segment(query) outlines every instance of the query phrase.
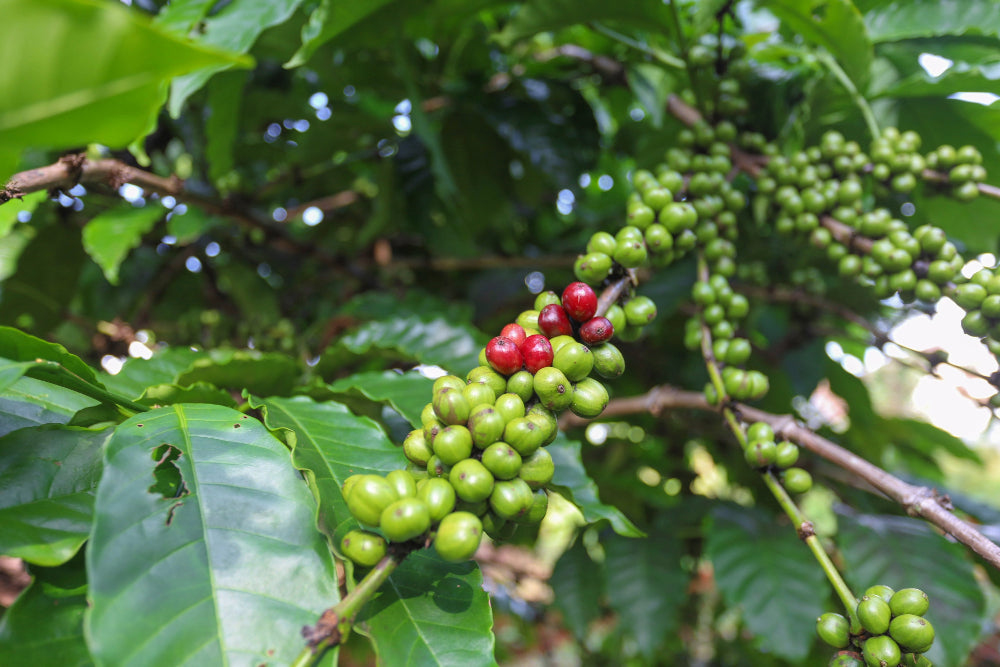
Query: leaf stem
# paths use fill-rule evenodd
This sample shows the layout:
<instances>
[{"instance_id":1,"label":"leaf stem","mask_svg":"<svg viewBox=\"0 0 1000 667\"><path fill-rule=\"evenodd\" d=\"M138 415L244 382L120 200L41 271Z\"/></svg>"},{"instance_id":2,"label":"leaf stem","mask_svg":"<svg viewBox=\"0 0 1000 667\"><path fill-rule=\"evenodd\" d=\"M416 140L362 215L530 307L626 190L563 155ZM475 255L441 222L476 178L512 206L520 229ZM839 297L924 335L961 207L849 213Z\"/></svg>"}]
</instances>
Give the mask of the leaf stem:
<instances>
[{"instance_id":1,"label":"leaf stem","mask_svg":"<svg viewBox=\"0 0 1000 667\"><path fill-rule=\"evenodd\" d=\"M345 641L351 630L357 615L366 602L373 596L410 552L411 551L393 551L386 555L338 604L324 612L315 626L310 626L303 629L303 634L308 640L307 645L292 663L292 667L307 667L317 664L327 649L339 645Z\"/></svg>"},{"instance_id":2,"label":"leaf stem","mask_svg":"<svg viewBox=\"0 0 1000 667\"><path fill-rule=\"evenodd\" d=\"M873 139L877 139L880 135L880 130L874 114L866 99L860 93L850 78L839 64L829 53L818 51L816 55L818 59L838 81L848 94L861 113Z\"/></svg>"},{"instance_id":3,"label":"leaf stem","mask_svg":"<svg viewBox=\"0 0 1000 667\"><path fill-rule=\"evenodd\" d=\"M630 47L647 55L655 59L662 64L677 69L685 69L687 65L685 61L662 50L650 47L628 36L611 29L597 22L591 22L590 27L594 30L620 43Z\"/></svg>"}]
</instances>

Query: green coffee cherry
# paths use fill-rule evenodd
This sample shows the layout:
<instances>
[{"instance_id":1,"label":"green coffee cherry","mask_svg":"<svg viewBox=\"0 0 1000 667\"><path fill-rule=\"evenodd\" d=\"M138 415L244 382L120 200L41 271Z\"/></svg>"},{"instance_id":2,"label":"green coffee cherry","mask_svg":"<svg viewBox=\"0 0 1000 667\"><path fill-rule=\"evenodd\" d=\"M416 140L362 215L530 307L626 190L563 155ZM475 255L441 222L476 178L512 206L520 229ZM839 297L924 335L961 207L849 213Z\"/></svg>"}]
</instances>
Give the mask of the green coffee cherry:
<instances>
[{"instance_id":1,"label":"green coffee cherry","mask_svg":"<svg viewBox=\"0 0 1000 667\"><path fill-rule=\"evenodd\" d=\"M935 637L933 626L925 619L920 616L912 614L903 614L892 619L888 629L889 634L896 643L906 652L923 653L930 649Z\"/></svg>"},{"instance_id":2,"label":"green coffee cherry","mask_svg":"<svg viewBox=\"0 0 1000 667\"><path fill-rule=\"evenodd\" d=\"M442 559L451 562L460 562L470 559L475 553L481 541L483 525L477 516L468 512L458 511L450 514L442 519L435 536L433 546Z\"/></svg>"},{"instance_id":3,"label":"green coffee cherry","mask_svg":"<svg viewBox=\"0 0 1000 667\"><path fill-rule=\"evenodd\" d=\"M405 470L393 470L386 475L386 479L395 489L399 498L412 497L416 495L416 483L411 473Z\"/></svg>"},{"instance_id":4,"label":"green coffee cherry","mask_svg":"<svg viewBox=\"0 0 1000 667\"><path fill-rule=\"evenodd\" d=\"M566 378L572 382L577 382L588 376L593 368L595 363L591 349L582 343L572 342L561 347L554 355L552 366L562 371Z\"/></svg>"},{"instance_id":5,"label":"green coffee cherry","mask_svg":"<svg viewBox=\"0 0 1000 667\"><path fill-rule=\"evenodd\" d=\"M433 450L426 440L424 429L417 429L410 432L404 440L403 445L404 454L408 460L422 467L426 467L428 459L433 455Z\"/></svg>"},{"instance_id":6,"label":"green coffee cherry","mask_svg":"<svg viewBox=\"0 0 1000 667\"><path fill-rule=\"evenodd\" d=\"M486 384L493 392L493 399L488 401L491 405L496 397L508 391L507 386L509 380L494 370L489 365L481 365L471 370L467 375L467 382L469 385L476 384ZM470 400L470 407L477 405ZM464 391L468 391L468 387L464 387ZM468 393L465 398L469 399Z\"/></svg>"},{"instance_id":7,"label":"green coffee cherry","mask_svg":"<svg viewBox=\"0 0 1000 667\"><path fill-rule=\"evenodd\" d=\"M889 586L882 584L877 584L870 587L864 591L863 596L871 597L876 596L881 598L887 602L889 602L891 598L894 594L894 590Z\"/></svg>"},{"instance_id":8,"label":"green coffee cherry","mask_svg":"<svg viewBox=\"0 0 1000 667\"><path fill-rule=\"evenodd\" d=\"M386 540L381 536L368 531L352 530L343 536L340 546L342 554L358 565L364 567L371 567L377 564L386 554L387 547Z\"/></svg>"},{"instance_id":9,"label":"green coffee cherry","mask_svg":"<svg viewBox=\"0 0 1000 667\"><path fill-rule=\"evenodd\" d=\"M470 458L455 463L448 475L448 480L454 488L459 499L468 503L476 503L486 500L493 491L494 483L494 477L481 461Z\"/></svg>"},{"instance_id":10,"label":"green coffee cherry","mask_svg":"<svg viewBox=\"0 0 1000 667\"><path fill-rule=\"evenodd\" d=\"M518 478L512 480L496 482L492 493L489 499L489 506L496 515L508 520L513 520L526 514L530 509L534 501L532 490L523 479Z\"/></svg>"},{"instance_id":11,"label":"green coffee cherry","mask_svg":"<svg viewBox=\"0 0 1000 667\"><path fill-rule=\"evenodd\" d=\"M574 263L574 274L577 279L591 285L598 285L607 277L613 266L613 257L607 254L596 252L578 256Z\"/></svg>"},{"instance_id":12,"label":"green coffee cherry","mask_svg":"<svg viewBox=\"0 0 1000 667\"><path fill-rule=\"evenodd\" d=\"M925 592L916 588L904 588L892 594L888 601L893 616L900 616L906 614L910 614L921 616L926 613L929 608L929 598Z\"/></svg>"},{"instance_id":13,"label":"green coffee cherry","mask_svg":"<svg viewBox=\"0 0 1000 667\"><path fill-rule=\"evenodd\" d=\"M860 655L852 651L841 651L834 655L828 663L828 667L865 667L865 663Z\"/></svg>"},{"instance_id":14,"label":"green coffee cherry","mask_svg":"<svg viewBox=\"0 0 1000 667\"><path fill-rule=\"evenodd\" d=\"M520 479L525 481L532 490L536 490L545 486L552 480L555 470L555 465L550 453L544 449L537 449L530 456L523 458L518 475Z\"/></svg>"},{"instance_id":15,"label":"green coffee cherry","mask_svg":"<svg viewBox=\"0 0 1000 667\"><path fill-rule=\"evenodd\" d=\"M591 348L594 363L593 368L596 373L604 378L613 378L618 377L625 371L625 363L623 355L617 347L610 343L603 343Z\"/></svg>"},{"instance_id":16,"label":"green coffee cherry","mask_svg":"<svg viewBox=\"0 0 1000 667\"><path fill-rule=\"evenodd\" d=\"M454 510L456 502L456 494L454 488L446 478L429 478L420 484L417 491L417 495L427 506L432 523L436 523L440 521Z\"/></svg>"},{"instance_id":17,"label":"green coffee cherry","mask_svg":"<svg viewBox=\"0 0 1000 667\"><path fill-rule=\"evenodd\" d=\"M609 394L603 384L595 379L587 377L581 380L574 385L573 395L570 410L575 414L584 418L595 418L601 414L609 402Z\"/></svg>"},{"instance_id":18,"label":"green coffee cherry","mask_svg":"<svg viewBox=\"0 0 1000 667\"><path fill-rule=\"evenodd\" d=\"M548 431L533 420L526 416L513 419L507 423L504 431L503 440L513 448L523 457L528 456L540 447L548 436Z\"/></svg>"},{"instance_id":19,"label":"green coffee cherry","mask_svg":"<svg viewBox=\"0 0 1000 667\"><path fill-rule=\"evenodd\" d=\"M533 502L527 513L515 519L516 522L531 525L539 524L544 518L547 512L548 504L548 494L542 489L538 489L533 495Z\"/></svg>"},{"instance_id":20,"label":"green coffee cherry","mask_svg":"<svg viewBox=\"0 0 1000 667\"><path fill-rule=\"evenodd\" d=\"M866 631L874 635L884 634L889 628L891 617L891 610L888 603L879 596L865 596L858 602L857 611L858 620Z\"/></svg>"},{"instance_id":21,"label":"green coffee cherry","mask_svg":"<svg viewBox=\"0 0 1000 667\"><path fill-rule=\"evenodd\" d=\"M512 393L508 393L498 397L494 404L493 409L500 414L503 419L505 424L511 420L525 415L525 402L519 395ZM534 378L532 375L532 391L531 396L534 396Z\"/></svg>"},{"instance_id":22,"label":"green coffee cherry","mask_svg":"<svg viewBox=\"0 0 1000 667\"><path fill-rule=\"evenodd\" d=\"M745 450L745 458L748 464L755 468L763 468L773 464L776 456L777 448L773 440L751 442Z\"/></svg>"},{"instance_id":23,"label":"green coffee cherry","mask_svg":"<svg viewBox=\"0 0 1000 667\"><path fill-rule=\"evenodd\" d=\"M383 477L376 475L365 475L354 482L346 499L348 508L353 516L361 523L372 526L378 526L384 509L400 498L390 482Z\"/></svg>"},{"instance_id":24,"label":"green coffee cherry","mask_svg":"<svg viewBox=\"0 0 1000 667\"><path fill-rule=\"evenodd\" d=\"M876 635L864 641L862 654L868 667L878 667L897 666L902 657L899 645L888 635Z\"/></svg>"},{"instance_id":25,"label":"green coffee cherry","mask_svg":"<svg viewBox=\"0 0 1000 667\"><path fill-rule=\"evenodd\" d=\"M441 390L434 394L433 403L435 413L442 422L448 425L464 424L468 419L470 411L470 406L462 391L445 386Z\"/></svg>"},{"instance_id":26,"label":"green coffee cherry","mask_svg":"<svg viewBox=\"0 0 1000 667\"><path fill-rule=\"evenodd\" d=\"M649 297L641 296L636 296L626 302L623 308L625 313L626 321L629 326L641 327L651 322L656 317L657 311L656 305Z\"/></svg>"},{"instance_id":27,"label":"green coffee cherry","mask_svg":"<svg viewBox=\"0 0 1000 667\"><path fill-rule=\"evenodd\" d=\"M587 253L602 253L606 255L613 255L617 245L615 238L611 234L601 231L592 235L586 247ZM547 304L543 304L540 308L536 297L535 307L539 310ZM558 299L555 303L559 303Z\"/></svg>"},{"instance_id":28,"label":"green coffee cherry","mask_svg":"<svg viewBox=\"0 0 1000 667\"><path fill-rule=\"evenodd\" d=\"M522 465L522 456L506 442L494 442L483 451L481 462L495 479L506 480L516 478Z\"/></svg>"},{"instance_id":29,"label":"green coffee cherry","mask_svg":"<svg viewBox=\"0 0 1000 667\"><path fill-rule=\"evenodd\" d=\"M792 494L800 494L805 493L811 489L812 483L812 478L809 472L801 468L791 467L781 473L781 480L783 485L788 492Z\"/></svg>"},{"instance_id":30,"label":"green coffee cherry","mask_svg":"<svg viewBox=\"0 0 1000 667\"><path fill-rule=\"evenodd\" d=\"M518 396L524 403L533 397L533 374L526 370L522 370L512 375L507 379L506 392ZM502 392L498 397L502 396Z\"/></svg>"},{"instance_id":31,"label":"green coffee cherry","mask_svg":"<svg viewBox=\"0 0 1000 667\"><path fill-rule=\"evenodd\" d=\"M477 448L482 449L501 439L505 425L504 417L492 406L479 406L473 410L467 423L467 427L471 435L473 443Z\"/></svg>"},{"instance_id":32,"label":"green coffee cherry","mask_svg":"<svg viewBox=\"0 0 1000 667\"><path fill-rule=\"evenodd\" d=\"M552 290L548 290L540 293L536 296L533 306L534 311L541 311L546 305L555 304L560 304L561 300L558 294ZM537 328L537 326L531 328Z\"/></svg>"},{"instance_id":33,"label":"green coffee cherry","mask_svg":"<svg viewBox=\"0 0 1000 667\"><path fill-rule=\"evenodd\" d=\"M431 519L428 507L421 499L414 497L408 497L393 502L384 509L380 516L379 527L385 535L387 539L393 542L403 542L416 538L429 530L431 523Z\"/></svg>"},{"instance_id":34,"label":"green coffee cherry","mask_svg":"<svg viewBox=\"0 0 1000 667\"><path fill-rule=\"evenodd\" d=\"M471 455L473 446L472 436L467 427L459 425L452 425L443 429L435 436L432 446L435 454L445 465L452 466Z\"/></svg>"},{"instance_id":35,"label":"green coffee cherry","mask_svg":"<svg viewBox=\"0 0 1000 667\"><path fill-rule=\"evenodd\" d=\"M829 612L823 614L817 619L816 628L817 633L821 640L833 647L838 648L846 648L850 642L850 622L843 616L836 613Z\"/></svg>"},{"instance_id":36,"label":"green coffee cherry","mask_svg":"<svg viewBox=\"0 0 1000 667\"><path fill-rule=\"evenodd\" d=\"M542 404L549 409L560 412L568 408L572 401L572 385L563 372L553 366L540 369L534 376L534 390Z\"/></svg>"},{"instance_id":37,"label":"green coffee cherry","mask_svg":"<svg viewBox=\"0 0 1000 667\"><path fill-rule=\"evenodd\" d=\"M788 441L783 441L778 443L775 455L774 464L778 467L783 469L791 467L797 462L799 454L799 448L795 443Z\"/></svg>"}]
</instances>

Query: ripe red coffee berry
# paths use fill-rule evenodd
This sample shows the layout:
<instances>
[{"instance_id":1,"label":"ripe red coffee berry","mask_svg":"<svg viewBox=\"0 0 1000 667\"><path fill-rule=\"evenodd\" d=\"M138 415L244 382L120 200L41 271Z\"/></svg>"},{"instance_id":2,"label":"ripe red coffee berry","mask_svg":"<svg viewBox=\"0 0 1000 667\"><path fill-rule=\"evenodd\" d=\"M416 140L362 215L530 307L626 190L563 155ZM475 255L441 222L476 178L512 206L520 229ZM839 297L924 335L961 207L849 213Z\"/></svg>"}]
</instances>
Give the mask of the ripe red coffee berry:
<instances>
[{"instance_id":1,"label":"ripe red coffee berry","mask_svg":"<svg viewBox=\"0 0 1000 667\"><path fill-rule=\"evenodd\" d=\"M539 313L538 320L539 329L544 335L550 339L560 335L572 335L572 327L566 311L561 305L555 304L549 304L542 309Z\"/></svg>"},{"instance_id":2,"label":"ripe red coffee berry","mask_svg":"<svg viewBox=\"0 0 1000 667\"><path fill-rule=\"evenodd\" d=\"M552 346L549 340L545 335L540 334L536 334L526 338L525 342L521 345L521 351L524 361L525 368L533 374L542 368L551 366L553 361L554 355Z\"/></svg>"},{"instance_id":3,"label":"ripe red coffee berry","mask_svg":"<svg viewBox=\"0 0 1000 667\"><path fill-rule=\"evenodd\" d=\"M614 332L614 328L611 322L606 318L602 316L596 316L586 321L579 329L579 335L583 342L589 345L596 345L608 341L612 336Z\"/></svg>"},{"instance_id":4,"label":"ripe red coffee berry","mask_svg":"<svg viewBox=\"0 0 1000 667\"><path fill-rule=\"evenodd\" d=\"M569 316L578 322L585 322L593 318L597 310L598 300L594 290L586 283L577 281L570 284L566 287L562 295L562 305Z\"/></svg>"},{"instance_id":5,"label":"ripe red coffee berry","mask_svg":"<svg viewBox=\"0 0 1000 667\"><path fill-rule=\"evenodd\" d=\"M526 333L522 326L516 323L509 323L500 331L500 336L505 337L514 342L516 346L520 349L526 338Z\"/></svg>"},{"instance_id":6,"label":"ripe red coffee berry","mask_svg":"<svg viewBox=\"0 0 1000 667\"><path fill-rule=\"evenodd\" d=\"M510 375L520 370L523 364L523 358L517 346L511 339L501 336L497 336L486 345L486 358L491 367L499 373L506 375Z\"/></svg>"}]
</instances>

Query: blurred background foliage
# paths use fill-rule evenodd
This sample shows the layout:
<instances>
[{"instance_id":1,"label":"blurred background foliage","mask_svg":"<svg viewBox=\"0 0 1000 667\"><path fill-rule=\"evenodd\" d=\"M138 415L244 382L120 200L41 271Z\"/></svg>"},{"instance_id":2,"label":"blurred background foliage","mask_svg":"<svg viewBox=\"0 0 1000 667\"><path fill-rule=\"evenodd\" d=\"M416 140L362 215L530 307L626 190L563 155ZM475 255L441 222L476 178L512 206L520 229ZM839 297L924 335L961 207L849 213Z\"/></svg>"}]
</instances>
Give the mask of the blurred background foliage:
<instances>
[{"instance_id":1,"label":"blurred background foliage","mask_svg":"<svg viewBox=\"0 0 1000 667\"><path fill-rule=\"evenodd\" d=\"M465 374L483 341L530 304L534 293L572 281L572 262L594 232L622 225L630 172L660 163L682 124L667 111L668 98L691 86L682 44L740 42L749 62L739 75L751 105L740 121L791 153L833 128L866 146L869 138L857 98L867 99L880 125L919 130L925 149L944 143L977 145L991 174L999 174L1000 10L994 2L748 0L656 2L441 0L131 1L5 0L26 28L4 42L4 54L61 64L94 52L81 74L84 113L67 117L41 104L66 92L46 68L16 70L0 82L0 177L50 164L70 150L115 159L183 180L185 195L95 184L26 197L0 207L0 322L59 343L112 374L128 359L191 346L231 359L247 348L274 354L272 366L248 365L269 394L278 395L372 371L431 363ZM812 633L812 617L835 607L821 574L714 415L677 411L572 431L601 497L650 534L642 542L619 537L598 522L564 551L577 519L566 507L564 525L525 547L541 570L489 569L500 664L807 665L826 660ZM753 298L755 361L772 379L763 409L798 412L855 451L909 481L935 486L996 534L1000 529L995 440L962 441L908 410L909 392L929 370L926 355L883 354L877 374L844 361L866 361L915 310L882 301L841 279L820 254L746 224L739 242L740 283ZM834 538L850 583L923 587L937 606L941 665L998 664L996 572L824 462L805 462L822 484L803 502L823 535ZM661 315L641 340L622 344L629 372L611 386L615 397L637 395L662 382L699 390L705 382L704 362L681 345L694 265L684 262L644 276L641 291L655 299ZM997 262L997 202L957 203L925 188L889 205L913 204L908 223L940 225L966 256ZM116 98L104 85L130 73L149 72L153 83ZM836 396L852 427L844 433L816 400ZM367 664L371 651L358 636L341 657L344 664ZM57 14L69 23L58 42L38 38ZM992 425L988 393L970 401ZM870 319L870 330L845 322L844 309ZM781 300L778 287L817 298ZM226 386L226 380L194 373L188 378Z\"/></svg>"}]
</instances>

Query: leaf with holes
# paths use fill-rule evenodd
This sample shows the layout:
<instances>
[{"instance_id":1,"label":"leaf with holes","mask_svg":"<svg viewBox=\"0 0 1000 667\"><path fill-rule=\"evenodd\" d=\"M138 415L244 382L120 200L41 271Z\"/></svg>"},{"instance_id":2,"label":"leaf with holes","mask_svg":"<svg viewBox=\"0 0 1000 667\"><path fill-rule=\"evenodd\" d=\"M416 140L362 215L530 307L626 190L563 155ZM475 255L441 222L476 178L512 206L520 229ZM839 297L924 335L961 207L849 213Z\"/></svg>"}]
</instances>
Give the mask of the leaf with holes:
<instances>
[{"instance_id":1,"label":"leaf with holes","mask_svg":"<svg viewBox=\"0 0 1000 667\"><path fill-rule=\"evenodd\" d=\"M315 502L292 464L288 450L258 421L224 406L181 404L141 414L120 424L106 447L104 472L96 495L94 527L87 548L90 608L87 617L88 644L98 664L180 665L185 664L287 664L301 651L300 627L313 623L322 610L337 600L337 580L333 562L323 536L314 528Z\"/></svg>"},{"instance_id":2,"label":"leaf with holes","mask_svg":"<svg viewBox=\"0 0 1000 667\"><path fill-rule=\"evenodd\" d=\"M319 403L308 397L300 396L291 398L250 399L251 406L261 410L267 427L273 430L284 430L292 452L292 458L296 467L306 472L307 480L319 502L319 526L333 537L333 543L337 544L344 533L358 525L347 508L341 490L344 480L351 475L361 473L384 474L392 470L403 468L407 462L401 448L393 444L379 425L370 419L354 415L343 405L330 401Z\"/></svg>"},{"instance_id":3,"label":"leaf with holes","mask_svg":"<svg viewBox=\"0 0 1000 667\"><path fill-rule=\"evenodd\" d=\"M600 501L596 484L588 475L583 465L581 457L581 442L568 440L561 431L555 441L545 448L551 454L555 467L555 474L550 486L561 493L580 508L586 521L592 523L606 519L617 534L627 537L639 537L644 535L620 510Z\"/></svg>"},{"instance_id":4,"label":"leaf with holes","mask_svg":"<svg viewBox=\"0 0 1000 667\"><path fill-rule=\"evenodd\" d=\"M0 553L43 566L55 566L68 561L86 540L91 528L94 496L101 473L103 445L111 434L110 429L94 430L53 425L20 429L0 438Z\"/></svg>"},{"instance_id":5,"label":"leaf with holes","mask_svg":"<svg viewBox=\"0 0 1000 667\"><path fill-rule=\"evenodd\" d=\"M414 552L393 572L388 581L364 608L359 621L363 630L371 636L381 664L401 667L431 665L438 667L488 667L497 664L493 657L494 639L489 595L483 590L482 574L475 562L446 563L431 549Z\"/></svg>"},{"instance_id":6,"label":"leaf with holes","mask_svg":"<svg viewBox=\"0 0 1000 667\"><path fill-rule=\"evenodd\" d=\"M987 623L984 597L974 569L963 547L937 534L923 521L906 517L862 515L848 521L840 520L839 541L846 562L845 577L854 590L863 590L874 584L885 584L895 589L915 587L927 593L931 604L926 616L935 628L937 638L927 656L936 665L962 664L977 641L983 623Z\"/></svg>"},{"instance_id":7,"label":"leaf with holes","mask_svg":"<svg viewBox=\"0 0 1000 667\"><path fill-rule=\"evenodd\" d=\"M719 589L729 604L742 609L744 623L753 634L766 639L769 650L792 661L801 661L808 653L813 640L815 620L823 611L828 595L823 570L816 565L810 552L797 537L791 525L779 525L772 515L756 509L722 505L712 513L710 526L705 531L708 536L706 551L713 565Z\"/></svg>"}]
</instances>

